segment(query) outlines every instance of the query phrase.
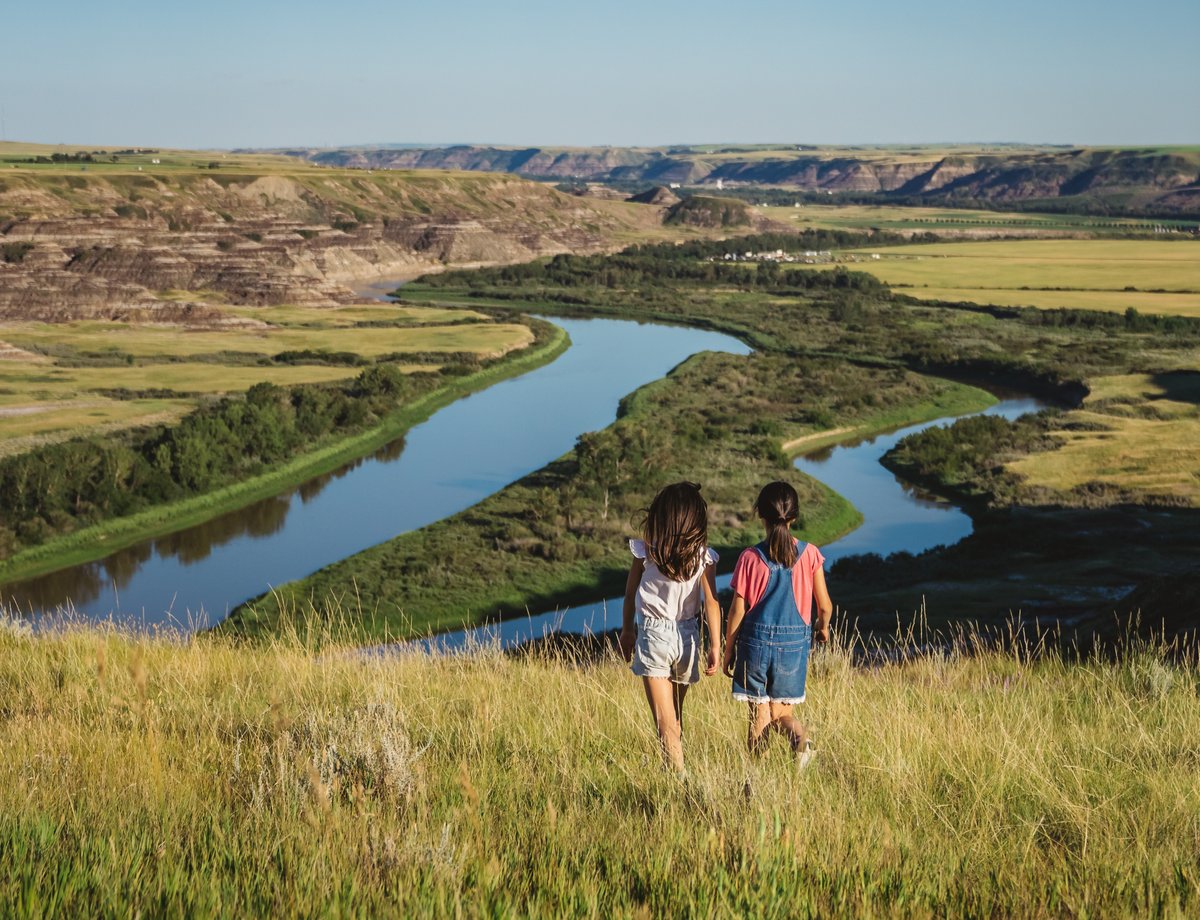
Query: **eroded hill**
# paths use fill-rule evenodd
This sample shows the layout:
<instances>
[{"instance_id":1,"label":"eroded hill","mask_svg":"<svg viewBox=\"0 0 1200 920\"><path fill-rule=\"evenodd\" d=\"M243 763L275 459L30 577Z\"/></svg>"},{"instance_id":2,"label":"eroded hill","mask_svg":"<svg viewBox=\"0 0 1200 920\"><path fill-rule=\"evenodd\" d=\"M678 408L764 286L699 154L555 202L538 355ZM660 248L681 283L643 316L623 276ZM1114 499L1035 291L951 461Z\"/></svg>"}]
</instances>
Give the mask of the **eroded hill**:
<instances>
[{"instance_id":1,"label":"eroded hill","mask_svg":"<svg viewBox=\"0 0 1200 920\"><path fill-rule=\"evenodd\" d=\"M321 169L293 162L290 171L117 167L42 170L16 166L0 175L0 320L62 320L83 318L207 322L222 318L214 304L335 304L354 300L349 282L416 274L442 265L516 262L558 252L593 252L612 247L647 221L657 227L660 217L650 209L619 203L588 201L512 176L453 173L371 173Z\"/></svg>"},{"instance_id":2,"label":"eroded hill","mask_svg":"<svg viewBox=\"0 0 1200 920\"><path fill-rule=\"evenodd\" d=\"M887 148L819 148L791 145L774 147L582 148L503 148L465 145L430 149L387 148L290 149L282 152L321 164L370 168L443 168L514 173L533 177L601 181L643 181L708 186L782 186L805 190L865 194L876 193L937 203L956 202L1069 202L1118 213L1200 214L1200 150L1193 148L1029 148L1019 147Z\"/></svg>"}]
</instances>

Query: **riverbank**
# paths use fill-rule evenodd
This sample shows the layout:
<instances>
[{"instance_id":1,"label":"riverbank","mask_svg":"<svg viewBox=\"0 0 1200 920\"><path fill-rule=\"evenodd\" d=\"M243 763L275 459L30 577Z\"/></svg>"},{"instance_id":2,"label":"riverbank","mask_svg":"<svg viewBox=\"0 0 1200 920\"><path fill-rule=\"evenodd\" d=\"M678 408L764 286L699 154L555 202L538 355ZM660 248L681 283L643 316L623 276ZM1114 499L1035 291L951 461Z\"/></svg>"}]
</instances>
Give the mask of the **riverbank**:
<instances>
[{"instance_id":1,"label":"riverbank","mask_svg":"<svg viewBox=\"0 0 1200 920\"><path fill-rule=\"evenodd\" d=\"M862 369L854 383L846 381L837 361L797 363L779 355L740 356L707 353L689 359L664 378L641 388L622 402L617 422L602 431L582 436L576 449L461 513L355 555L239 607L221 629L244 634L271 636L339 604L353 609L363 643L409 638L496 619L545 612L615 594L622 590L629 560L624 540L637 534L637 515L661 484L683 478L701 480L710 510L710 543L722 553L721 571L731 570L739 549L762 538L749 507L759 486L783 475L795 480L805 512L800 530L804 539L822 545L855 528L863 520L857 509L816 480L791 471L791 459L779 446L805 431L817 437L846 438L814 427L809 406L788 401L787 394L802 391L825 406L834 428L851 427L859 435L984 409L996 400L983 390L895 369ZM753 398L757 415L739 417L735 409Z\"/></svg>"},{"instance_id":2,"label":"riverbank","mask_svg":"<svg viewBox=\"0 0 1200 920\"><path fill-rule=\"evenodd\" d=\"M292 488L367 455L399 437L443 407L468 394L482 390L495 383L550 363L570 347L570 339L562 329L551 326L545 342L511 354L483 369L467 375L449 378L446 384L397 409L381 425L299 456L266 474L180 502L160 506L138 514L92 526L25 551L0 562L0 583L9 583L100 559L120 549L195 525Z\"/></svg>"},{"instance_id":3,"label":"riverbank","mask_svg":"<svg viewBox=\"0 0 1200 920\"><path fill-rule=\"evenodd\" d=\"M202 635L185 644L86 630L33 638L0 628L0 684L6 687L0 757L0 914L9 917L142 915L199 916L637 916L774 916L783 904L796 916L1195 916L1200 907L1195 851L1195 739L1200 733L1196 662L1159 645L1132 645L1117 657L1072 661L1041 649L950 651L858 668L841 638L812 657L806 713L819 754L802 774L777 740L757 761L744 753L745 708L731 701L726 679L704 679L687 695L687 781L678 781L658 766L654 733L639 682L611 657L578 668L538 655L405 656L367 660L334 637L321 653L293 636L258 646Z\"/></svg>"}]
</instances>

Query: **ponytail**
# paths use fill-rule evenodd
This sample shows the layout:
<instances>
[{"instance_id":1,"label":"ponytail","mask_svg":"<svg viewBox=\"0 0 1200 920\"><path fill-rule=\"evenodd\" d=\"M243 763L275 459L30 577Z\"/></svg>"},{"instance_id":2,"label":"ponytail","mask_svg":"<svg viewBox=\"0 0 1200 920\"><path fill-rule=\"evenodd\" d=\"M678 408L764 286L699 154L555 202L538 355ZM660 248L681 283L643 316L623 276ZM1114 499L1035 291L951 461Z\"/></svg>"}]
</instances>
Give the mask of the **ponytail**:
<instances>
[{"instance_id":1,"label":"ponytail","mask_svg":"<svg viewBox=\"0 0 1200 920\"><path fill-rule=\"evenodd\" d=\"M790 529L786 520L769 521L768 554L773 561L789 569L795 564L797 554L795 542L791 535Z\"/></svg>"},{"instance_id":2,"label":"ponytail","mask_svg":"<svg viewBox=\"0 0 1200 920\"><path fill-rule=\"evenodd\" d=\"M798 495L791 485L782 481L776 481L762 487L753 509L768 527L767 547L770 560L789 569L795 564L797 557L796 545L790 531L790 524L798 518Z\"/></svg>"}]
</instances>

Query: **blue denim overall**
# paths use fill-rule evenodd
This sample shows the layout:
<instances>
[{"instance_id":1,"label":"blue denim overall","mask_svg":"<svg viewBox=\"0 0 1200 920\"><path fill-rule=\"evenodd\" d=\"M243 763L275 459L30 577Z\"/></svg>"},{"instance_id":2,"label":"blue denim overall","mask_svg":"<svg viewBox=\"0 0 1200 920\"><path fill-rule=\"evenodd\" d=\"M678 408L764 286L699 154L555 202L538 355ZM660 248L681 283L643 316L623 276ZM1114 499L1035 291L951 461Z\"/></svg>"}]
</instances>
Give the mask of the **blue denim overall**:
<instances>
[{"instance_id":1,"label":"blue denim overall","mask_svg":"<svg viewBox=\"0 0 1200 920\"><path fill-rule=\"evenodd\" d=\"M811 640L811 626L803 622L799 613L793 586L792 570L772 561L765 542L753 547L769 569L769 580L763 596L745 615L736 637L732 695L737 699L755 703L775 702L788 703L804 703L807 666ZM808 544L797 542L797 563Z\"/></svg>"}]
</instances>

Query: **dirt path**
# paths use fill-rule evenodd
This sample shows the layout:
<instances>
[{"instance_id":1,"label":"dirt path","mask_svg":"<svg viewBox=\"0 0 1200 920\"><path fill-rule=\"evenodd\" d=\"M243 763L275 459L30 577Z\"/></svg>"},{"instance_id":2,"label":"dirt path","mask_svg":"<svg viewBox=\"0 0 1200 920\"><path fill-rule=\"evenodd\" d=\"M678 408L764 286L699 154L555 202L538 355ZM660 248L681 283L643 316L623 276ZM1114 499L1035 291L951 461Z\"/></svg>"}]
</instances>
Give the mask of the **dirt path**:
<instances>
[{"instance_id":1,"label":"dirt path","mask_svg":"<svg viewBox=\"0 0 1200 920\"><path fill-rule=\"evenodd\" d=\"M857 426L848 426L817 432L786 442L782 446L782 450L786 453L791 454L796 452L798 448L808 443L857 431Z\"/></svg>"}]
</instances>

